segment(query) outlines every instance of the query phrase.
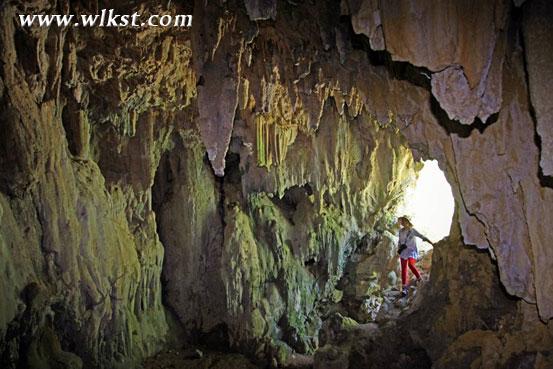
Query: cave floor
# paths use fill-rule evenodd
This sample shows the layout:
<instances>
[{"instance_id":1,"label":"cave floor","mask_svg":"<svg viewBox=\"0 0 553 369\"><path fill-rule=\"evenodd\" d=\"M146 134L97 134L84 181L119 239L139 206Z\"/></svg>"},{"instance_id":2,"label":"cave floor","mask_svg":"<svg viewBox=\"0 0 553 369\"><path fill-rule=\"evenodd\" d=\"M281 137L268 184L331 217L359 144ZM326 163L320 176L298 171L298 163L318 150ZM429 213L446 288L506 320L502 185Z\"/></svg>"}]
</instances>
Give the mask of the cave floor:
<instances>
[{"instance_id":1,"label":"cave floor","mask_svg":"<svg viewBox=\"0 0 553 369\"><path fill-rule=\"evenodd\" d=\"M382 294L383 298L383 302L381 307L375 320L379 325L399 318L403 314L408 314L416 310L420 304L422 297L420 291L427 282L425 278L421 285L417 286L412 282L409 289L409 293L407 297L401 297L401 292L399 289L395 288L384 290Z\"/></svg>"},{"instance_id":2,"label":"cave floor","mask_svg":"<svg viewBox=\"0 0 553 369\"><path fill-rule=\"evenodd\" d=\"M144 369L262 369L268 366L255 363L242 354L199 349L176 350L171 349L162 351L144 362ZM425 282L420 286L411 286L408 297L400 298L400 292L396 287L383 291L384 301L375 322L362 323L355 327L353 331L347 333L351 339L376 335L380 332L380 328L392 324L403 314L410 314L418 308L422 299L420 289L424 288ZM313 356L293 354L286 368L290 369L297 368L313 368Z\"/></svg>"},{"instance_id":3,"label":"cave floor","mask_svg":"<svg viewBox=\"0 0 553 369\"><path fill-rule=\"evenodd\" d=\"M244 356L240 354L230 353L225 353L213 351L201 351L201 357L191 355L189 352L176 350L166 350L146 360L144 364L144 369L232 369L256 369L263 368L254 363Z\"/></svg>"}]
</instances>

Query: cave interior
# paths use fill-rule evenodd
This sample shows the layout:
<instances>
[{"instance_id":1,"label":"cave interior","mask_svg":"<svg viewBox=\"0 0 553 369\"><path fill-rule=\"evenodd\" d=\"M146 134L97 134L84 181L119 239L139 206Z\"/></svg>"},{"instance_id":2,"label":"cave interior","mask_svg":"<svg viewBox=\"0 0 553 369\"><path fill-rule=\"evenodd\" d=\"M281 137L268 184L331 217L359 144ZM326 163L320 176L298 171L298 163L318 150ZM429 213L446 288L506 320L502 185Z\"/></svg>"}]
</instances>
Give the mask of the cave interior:
<instances>
[{"instance_id":1,"label":"cave interior","mask_svg":"<svg viewBox=\"0 0 553 369\"><path fill-rule=\"evenodd\" d=\"M302 368L325 369L389 368L452 369L553 369L553 139L553 1L547 0L214 0L130 1L110 0L9 0L0 3L0 367L7 369L203 368L208 369ZM191 15L191 26L133 27L22 26L20 14L98 14L104 9L140 17ZM402 297L397 218L410 213L415 227L430 237L433 245L419 243L421 282L410 281L407 296ZM422 178L440 179L420 186L426 198L409 205ZM440 222L442 234L430 229Z\"/></svg>"}]
</instances>

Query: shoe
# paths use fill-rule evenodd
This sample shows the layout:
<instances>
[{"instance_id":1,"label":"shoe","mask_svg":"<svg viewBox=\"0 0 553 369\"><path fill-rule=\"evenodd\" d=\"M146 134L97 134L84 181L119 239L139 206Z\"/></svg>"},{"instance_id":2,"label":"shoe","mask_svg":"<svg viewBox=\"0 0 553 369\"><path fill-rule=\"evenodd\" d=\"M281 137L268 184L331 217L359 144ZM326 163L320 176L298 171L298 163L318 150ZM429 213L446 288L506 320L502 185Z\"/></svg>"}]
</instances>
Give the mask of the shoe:
<instances>
[{"instance_id":1,"label":"shoe","mask_svg":"<svg viewBox=\"0 0 553 369\"><path fill-rule=\"evenodd\" d=\"M408 287L404 287L402 290L401 295L401 297L407 297L408 295Z\"/></svg>"}]
</instances>

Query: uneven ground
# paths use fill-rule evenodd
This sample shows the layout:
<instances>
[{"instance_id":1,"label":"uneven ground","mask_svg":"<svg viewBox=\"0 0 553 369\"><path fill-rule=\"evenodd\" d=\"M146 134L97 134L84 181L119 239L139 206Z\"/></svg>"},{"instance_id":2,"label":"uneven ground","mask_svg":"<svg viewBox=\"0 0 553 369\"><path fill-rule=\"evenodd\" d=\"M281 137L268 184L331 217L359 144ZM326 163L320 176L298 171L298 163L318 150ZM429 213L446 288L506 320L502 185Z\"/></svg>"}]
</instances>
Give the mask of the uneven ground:
<instances>
[{"instance_id":1,"label":"uneven ground","mask_svg":"<svg viewBox=\"0 0 553 369\"><path fill-rule=\"evenodd\" d=\"M553 132L550 82L553 78L552 29L553 3L547 0L433 1L304 1L250 0L157 2L34 0L0 3L0 181L0 360L3 368L129 368L173 346L180 349L185 342L196 342L221 352L241 352L240 361L284 367L300 355L314 355L314 368L427 368L553 368L553 249L550 245L553 197ZM373 330L352 329L346 314L362 321L383 295L392 284L388 272L396 268L393 215L404 190L419 169L418 159L436 159L452 187L456 208L451 236L434 249L431 278L421 291L418 308ZM94 14L103 8L116 8L120 14L194 14L194 28L21 28L15 20L17 14L61 13Z\"/></svg>"}]
</instances>

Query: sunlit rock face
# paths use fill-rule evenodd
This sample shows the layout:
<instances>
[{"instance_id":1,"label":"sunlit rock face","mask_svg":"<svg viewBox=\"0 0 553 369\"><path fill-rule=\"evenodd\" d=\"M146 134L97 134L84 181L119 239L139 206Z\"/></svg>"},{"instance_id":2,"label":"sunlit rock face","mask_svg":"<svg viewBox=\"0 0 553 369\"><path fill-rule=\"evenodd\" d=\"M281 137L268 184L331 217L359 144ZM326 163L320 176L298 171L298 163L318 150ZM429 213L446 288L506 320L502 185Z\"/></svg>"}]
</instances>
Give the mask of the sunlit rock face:
<instances>
[{"instance_id":1,"label":"sunlit rock face","mask_svg":"<svg viewBox=\"0 0 553 369\"><path fill-rule=\"evenodd\" d=\"M344 0L352 17L353 30L369 37L373 50L388 50L393 60L408 62L416 66L428 69L432 80L432 93L451 119L455 119L464 124L471 124L477 116L483 121L499 111L501 104L501 73L504 61L504 51L509 18L510 3L502 0L481 2L435 1L405 2L401 1Z\"/></svg>"},{"instance_id":2,"label":"sunlit rock face","mask_svg":"<svg viewBox=\"0 0 553 369\"><path fill-rule=\"evenodd\" d=\"M161 5L135 5L117 1L108 4L126 14L194 14L193 28L20 28L14 21L17 13L95 13L105 5L92 2L12 2L1 5L0 44L0 251L2 302L0 309L0 353L3 367L133 367L177 337L175 324L196 339L218 337L217 347L237 350L266 363L284 365L294 352L315 353L327 308L343 296L339 282L364 236L375 241L377 260L394 265L392 245L382 237L391 229L396 206L415 172L414 159L436 159L450 182L457 203L452 236L437 250L427 296L414 319L398 320L397 330L408 333L413 354L398 355L395 327L382 332L381 340L331 345L315 355L316 368L346 367L345 361L363 366L381 362L400 365L403 358L443 367L551 367L553 300L553 250L549 245L552 199L548 127L552 101L547 84L552 58L547 46L550 8L547 0L467 2L450 1L422 2L345 0L341 2L237 1L173 2ZM386 268L376 268L378 284L384 284Z\"/></svg>"}]
</instances>

